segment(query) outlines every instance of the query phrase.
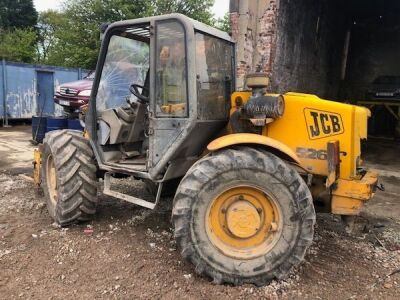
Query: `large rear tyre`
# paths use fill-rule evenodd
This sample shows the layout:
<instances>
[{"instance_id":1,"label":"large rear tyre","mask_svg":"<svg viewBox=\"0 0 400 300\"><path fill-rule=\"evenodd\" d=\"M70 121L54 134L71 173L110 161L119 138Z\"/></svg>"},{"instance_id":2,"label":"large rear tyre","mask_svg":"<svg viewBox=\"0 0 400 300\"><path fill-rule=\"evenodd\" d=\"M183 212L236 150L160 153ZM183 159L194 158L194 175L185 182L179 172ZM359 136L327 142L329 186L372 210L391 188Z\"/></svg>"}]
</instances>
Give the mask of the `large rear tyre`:
<instances>
[{"instance_id":1,"label":"large rear tyre","mask_svg":"<svg viewBox=\"0 0 400 300\"><path fill-rule=\"evenodd\" d=\"M312 244L315 219L315 213L309 189L298 173L279 158L268 152L247 147L240 147L233 149L227 149L203 158L192 166L180 183L174 201L172 216L175 229L175 237L184 257L193 263L198 274L208 275L217 283L228 283L236 285L251 283L259 286L267 284L274 278L281 279L295 266L303 260L306 250Z\"/></svg>"},{"instance_id":2,"label":"large rear tyre","mask_svg":"<svg viewBox=\"0 0 400 300\"><path fill-rule=\"evenodd\" d=\"M42 164L42 184L49 214L58 224L64 226L81 221L86 221L92 218L96 211L97 201L97 185L96 172L97 168L92 149L88 141L82 136L82 132L71 130L56 130L46 134L43 145Z\"/></svg>"}]
</instances>

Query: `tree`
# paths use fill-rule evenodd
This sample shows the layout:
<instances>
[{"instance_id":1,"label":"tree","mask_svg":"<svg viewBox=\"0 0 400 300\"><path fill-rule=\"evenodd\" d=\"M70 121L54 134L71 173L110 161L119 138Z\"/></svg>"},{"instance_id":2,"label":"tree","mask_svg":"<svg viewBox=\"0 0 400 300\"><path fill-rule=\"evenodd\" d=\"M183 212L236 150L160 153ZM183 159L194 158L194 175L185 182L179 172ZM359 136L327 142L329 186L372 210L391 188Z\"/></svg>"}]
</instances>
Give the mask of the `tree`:
<instances>
[{"instance_id":1,"label":"tree","mask_svg":"<svg viewBox=\"0 0 400 300\"><path fill-rule=\"evenodd\" d=\"M214 26L219 29L226 32L230 32L230 24L229 13L225 14L223 18L220 18L216 21Z\"/></svg>"},{"instance_id":2,"label":"tree","mask_svg":"<svg viewBox=\"0 0 400 300\"><path fill-rule=\"evenodd\" d=\"M153 8L153 15L159 15L171 13L181 13L189 17L210 25L213 25L215 21L211 12L211 9L214 4L214 0L151 0Z\"/></svg>"},{"instance_id":3,"label":"tree","mask_svg":"<svg viewBox=\"0 0 400 300\"><path fill-rule=\"evenodd\" d=\"M36 32L30 29L16 29L12 31L4 31L0 33L0 58L13 61L25 62L29 63L34 61L35 53L35 46L37 37Z\"/></svg>"},{"instance_id":4,"label":"tree","mask_svg":"<svg viewBox=\"0 0 400 300\"><path fill-rule=\"evenodd\" d=\"M95 68L100 47L100 31L99 27L103 23L169 13L178 12L208 24L213 24L214 20L211 11L214 0L134 0L70 0L65 2L61 13L47 12L40 15L38 27L40 33L38 53L40 61L44 63L73 67L81 67L91 69Z\"/></svg>"},{"instance_id":5,"label":"tree","mask_svg":"<svg viewBox=\"0 0 400 300\"><path fill-rule=\"evenodd\" d=\"M7 30L15 28L33 28L37 22L38 14L33 4L33 0L0 0L0 29Z\"/></svg>"},{"instance_id":6,"label":"tree","mask_svg":"<svg viewBox=\"0 0 400 300\"><path fill-rule=\"evenodd\" d=\"M66 22L65 15L60 12L52 10L48 10L40 13L39 15L37 28L38 32L37 51L37 62L45 64L48 60L49 55L56 46L59 41L61 34L60 34L66 26Z\"/></svg>"},{"instance_id":7,"label":"tree","mask_svg":"<svg viewBox=\"0 0 400 300\"><path fill-rule=\"evenodd\" d=\"M9 60L25 62L33 62L35 57L35 47L37 36L36 37L35 27L38 15L32 0L0 0L0 57Z\"/></svg>"},{"instance_id":8,"label":"tree","mask_svg":"<svg viewBox=\"0 0 400 300\"><path fill-rule=\"evenodd\" d=\"M150 11L150 5L148 0L138 0L134 1L128 0L71 0L64 3L63 14L63 20L58 25L57 29L54 33L54 37L53 41L57 42L49 49L47 63L72 67L81 67L90 69L94 69L96 65L100 43L100 24L107 22L112 22L127 19L141 17L147 15Z\"/></svg>"}]
</instances>

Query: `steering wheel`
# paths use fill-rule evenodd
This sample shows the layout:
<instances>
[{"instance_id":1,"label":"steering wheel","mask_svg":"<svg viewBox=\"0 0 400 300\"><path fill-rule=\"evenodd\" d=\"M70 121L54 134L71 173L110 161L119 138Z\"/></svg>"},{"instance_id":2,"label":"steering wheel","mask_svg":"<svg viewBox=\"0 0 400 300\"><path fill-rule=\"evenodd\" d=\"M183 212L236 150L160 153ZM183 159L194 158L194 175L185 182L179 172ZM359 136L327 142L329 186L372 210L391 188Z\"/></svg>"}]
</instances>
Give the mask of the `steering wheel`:
<instances>
[{"instance_id":1,"label":"steering wheel","mask_svg":"<svg viewBox=\"0 0 400 300\"><path fill-rule=\"evenodd\" d=\"M145 96L140 93L138 88L141 88L143 92L144 91L147 91L148 94L148 88L147 88L142 85L141 85L134 83L135 84L131 84L130 89L129 87L130 92L140 100L142 101L140 102L148 103L149 101L149 97L147 96Z\"/></svg>"}]
</instances>

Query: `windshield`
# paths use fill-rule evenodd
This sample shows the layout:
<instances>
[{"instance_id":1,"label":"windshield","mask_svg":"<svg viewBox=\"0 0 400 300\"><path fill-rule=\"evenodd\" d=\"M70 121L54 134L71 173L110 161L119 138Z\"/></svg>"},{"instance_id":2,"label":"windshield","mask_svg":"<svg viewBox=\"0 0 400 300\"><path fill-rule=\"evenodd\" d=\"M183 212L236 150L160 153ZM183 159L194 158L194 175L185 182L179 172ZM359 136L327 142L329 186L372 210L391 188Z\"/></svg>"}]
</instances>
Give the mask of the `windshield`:
<instances>
[{"instance_id":1,"label":"windshield","mask_svg":"<svg viewBox=\"0 0 400 300\"><path fill-rule=\"evenodd\" d=\"M129 38L124 36L113 35L110 40L106 57L103 67L97 94L96 101L97 111L100 112L106 109L115 108L126 104L127 98L131 95L129 88L132 83L143 85L149 68L149 46L147 43Z\"/></svg>"}]
</instances>

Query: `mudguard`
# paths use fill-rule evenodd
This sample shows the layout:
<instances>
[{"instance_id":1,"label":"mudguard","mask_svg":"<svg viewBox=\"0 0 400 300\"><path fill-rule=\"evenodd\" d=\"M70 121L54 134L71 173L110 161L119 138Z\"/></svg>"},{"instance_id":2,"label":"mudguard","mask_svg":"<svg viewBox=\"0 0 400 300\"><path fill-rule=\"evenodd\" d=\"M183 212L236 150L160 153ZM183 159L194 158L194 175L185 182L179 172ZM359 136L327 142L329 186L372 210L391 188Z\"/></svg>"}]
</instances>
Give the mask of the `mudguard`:
<instances>
[{"instance_id":1,"label":"mudguard","mask_svg":"<svg viewBox=\"0 0 400 300\"><path fill-rule=\"evenodd\" d=\"M208 144L207 149L212 152L218 150L232 146L237 145L257 145L274 150L273 152L278 156L284 159L288 159L300 165L301 165L300 161L298 157L294 151L286 145L274 139L261 135L257 134L245 133L237 133L223 136L214 140Z\"/></svg>"}]
</instances>

